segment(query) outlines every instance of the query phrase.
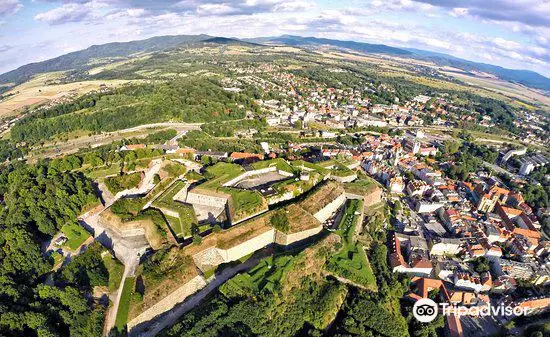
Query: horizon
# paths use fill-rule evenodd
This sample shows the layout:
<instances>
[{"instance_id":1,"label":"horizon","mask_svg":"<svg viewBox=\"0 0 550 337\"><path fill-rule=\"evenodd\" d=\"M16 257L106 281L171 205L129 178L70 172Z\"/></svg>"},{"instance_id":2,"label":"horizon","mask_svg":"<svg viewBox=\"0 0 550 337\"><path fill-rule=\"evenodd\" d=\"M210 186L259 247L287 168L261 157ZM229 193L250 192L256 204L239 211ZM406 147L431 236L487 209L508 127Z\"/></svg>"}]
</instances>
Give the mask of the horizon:
<instances>
[{"instance_id":1,"label":"horizon","mask_svg":"<svg viewBox=\"0 0 550 337\"><path fill-rule=\"evenodd\" d=\"M161 4L138 0L0 0L0 73L8 72L27 64L39 62L98 45L114 42L126 42L168 35L207 35L240 39L288 35L344 40L441 53L471 61L494 65L509 69L534 71L548 78L550 71L550 7L532 0L519 4L509 0L500 0L486 4L473 0L459 2L453 0L439 1L430 0L348 1L344 2L321 0L314 1L290 0L245 0L239 1L203 0L166 1Z\"/></svg>"}]
</instances>

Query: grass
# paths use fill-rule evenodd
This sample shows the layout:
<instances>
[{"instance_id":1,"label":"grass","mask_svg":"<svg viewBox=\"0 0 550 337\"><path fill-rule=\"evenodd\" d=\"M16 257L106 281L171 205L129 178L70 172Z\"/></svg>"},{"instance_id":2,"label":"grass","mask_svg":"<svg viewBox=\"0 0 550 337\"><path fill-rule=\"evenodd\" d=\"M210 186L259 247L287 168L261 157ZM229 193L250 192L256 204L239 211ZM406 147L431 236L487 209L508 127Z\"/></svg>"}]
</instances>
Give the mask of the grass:
<instances>
[{"instance_id":1,"label":"grass","mask_svg":"<svg viewBox=\"0 0 550 337\"><path fill-rule=\"evenodd\" d=\"M90 235L84 228L79 225L75 223L70 223L63 226L61 230L68 240L64 245L68 247L72 250L78 249L90 236Z\"/></svg>"},{"instance_id":2,"label":"grass","mask_svg":"<svg viewBox=\"0 0 550 337\"><path fill-rule=\"evenodd\" d=\"M118 174L120 172L121 168L121 164L119 163L114 163L108 166L102 166L97 168L89 169L84 172L85 175L91 179L96 179Z\"/></svg>"},{"instance_id":3,"label":"grass","mask_svg":"<svg viewBox=\"0 0 550 337\"><path fill-rule=\"evenodd\" d=\"M338 160L333 159L322 162L318 164L326 169L329 169L331 174L335 176L342 177L344 177L349 176L354 174L354 172L346 166L352 163L352 161L344 159Z\"/></svg>"},{"instance_id":4,"label":"grass","mask_svg":"<svg viewBox=\"0 0 550 337\"><path fill-rule=\"evenodd\" d=\"M129 189L137 187L141 180L141 173L137 172L136 173L120 175L119 176L111 177L105 179L105 184L111 193L114 194Z\"/></svg>"},{"instance_id":5,"label":"grass","mask_svg":"<svg viewBox=\"0 0 550 337\"><path fill-rule=\"evenodd\" d=\"M280 158L276 158L276 159L260 161L259 161L252 164L250 165L256 170L262 169L274 166L279 170L284 171L290 173L294 173L295 170L294 170L292 166L287 163L284 159Z\"/></svg>"},{"instance_id":6,"label":"grass","mask_svg":"<svg viewBox=\"0 0 550 337\"><path fill-rule=\"evenodd\" d=\"M118 288L122 279L124 271L124 266L115 258L109 253L106 253L102 258L105 266L109 273L109 289L110 293L114 293Z\"/></svg>"},{"instance_id":7,"label":"grass","mask_svg":"<svg viewBox=\"0 0 550 337\"><path fill-rule=\"evenodd\" d=\"M178 237L182 237L184 236L182 227L180 219L175 217L170 216L165 214L164 216L168 222L169 225L172 230Z\"/></svg>"},{"instance_id":8,"label":"grass","mask_svg":"<svg viewBox=\"0 0 550 337\"><path fill-rule=\"evenodd\" d=\"M125 281L123 287L116 318L115 322L115 326L118 331L122 332L126 330L126 324L127 324L130 305L131 299L133 292L135 281L135 277L128 277Z\"/></svg>"},{"instance_id":9,"label":"grass","mask_svg":"<svg viewBox=\"0 0 550 337\"><path fill-rule=\"evenodd\" d=\"M315 171L325 176L328 172L328 170L322 166L317 164L312 163L301 160L297 160L292 162L291 163L293 167L299 170L304 170L304 168L309 171Z\"/></svg>"},{"instance_id":10,"label":"grass","mask_svg":"<svg viewBox=\"0 0 550 337\"><path fill-rule=\"evenodd\" d=\"M371 267L363 247L354 240L354 233L357 223L357 219L356 211L360 210L362 206L362 202L358 200L350 200L346 206L346 211L340 223L337 232L342 238L342 248L339 252L332 256L328 262L327 267L330 271L342 277L371 289L376 289L376 281Z\"/></svg>"},{"instance_id":11,"label":"grass","mask_svg":"<svg viewBox=\"0 0 550 337\"><path fill-rule=\"evenodd\" d=\"M220 162L206 169L205 176L209 180L200 186L206 188L216 188L220 186L243 173L244 173L244 169L240 165L228 163Z\"/></svg>"},{"instance_id":12,"label":"grass","mask_svg":"<svg viewBox=\"0 0 550 337\"><path fill-rule=\"evenodd\" d=\"M344 189L348 192L359 195L364 195L369 193L373 191L378 185L373 179L368 177L364 177L363 179L359 179L353 182L344 184Z\"/></svg>"},{"instance_id":13,"label":"grass","mask_svg":"<svg viewBox=\"0 0 550 337\"><path fill-rule=\"evenodd\" d=\"M54 260L53 267L55 267L59 265L59 264L63 262L63 255L57 251L55 251L51 253L50 257Z\"/></svg>"},{"instance_id":14,"label":"grass","mask_svg":"<svg viewBox=\"0 0 550 337\"><path fill-rule=\"evenodd\" d=\"M223 188L219 190L232 196L232 201L235 212L235 217L238 219L257 213L264 209L266 205L262 196L258 191L244 190L237 189L233 188Z\"/></svg>"},{"instance_id":15,"label":"grass","mask_svg":"<svg viewBox=\"0 0 550 337\"><path fill-rule=\"evenodd\" d=\"M173 200L174 196L184 188L186 184L184 181L178 180L171 186L157 199L153 202L153 206L158 208L171 210L179 214L179 219L165 215L172 230L178 238L179 236L187 237L191 235L191 228L193 224L197 224L198 222L192 206Z\"/></svg>"},{"instance_id":16,"label":"grass","mask_svg":"<svg viewBox=\"0 0 550 337\"><path fill-rule=\"evenodd\" d=\"M186 173L185 176L186 179L192 181L199 181L205 178L200 174L194 171L190 171Z\"/></svg>"},{"instance_id":17,"label":"grass","mask_svg":"<svg viewBox=\"0 0 550 337\"><path fill-rule=\"evenodd\" d=\"M284 255L282 256L271 256L261 261L247 273L239 274L231 279L219 289L221 292L228 297L232 297L236 295L249 295L251 292L256 293L266 290L273 292L279 286L281 281L286 274L292 267L296 257L289 255Z\"/></svg>"}]
</instances>

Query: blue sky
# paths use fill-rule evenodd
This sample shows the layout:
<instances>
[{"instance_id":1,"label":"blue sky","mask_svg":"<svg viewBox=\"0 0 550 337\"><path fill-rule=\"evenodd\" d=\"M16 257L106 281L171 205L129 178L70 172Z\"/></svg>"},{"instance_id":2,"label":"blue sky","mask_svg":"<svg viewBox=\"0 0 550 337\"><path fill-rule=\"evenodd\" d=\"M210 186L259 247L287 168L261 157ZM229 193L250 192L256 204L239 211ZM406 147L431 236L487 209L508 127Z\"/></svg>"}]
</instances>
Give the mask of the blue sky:
<instances>
[{"instance_id":1,"label":"blue sky","mask_svg":"<svg viewBox=\"0 0 550 337\"><path fill-rule=\"evenodd\" d=\"M253 37L289 34L351 40L384 44L400 47L411 47L446 53L471 60L504 66L509 68L534 70L550 78L550 0L324 0L66 0L0 0L0 74L30 62L40 61L98 44L116 41L127 41L169 34L206 34L230 37Z\"/></svg>"}]
</instances>

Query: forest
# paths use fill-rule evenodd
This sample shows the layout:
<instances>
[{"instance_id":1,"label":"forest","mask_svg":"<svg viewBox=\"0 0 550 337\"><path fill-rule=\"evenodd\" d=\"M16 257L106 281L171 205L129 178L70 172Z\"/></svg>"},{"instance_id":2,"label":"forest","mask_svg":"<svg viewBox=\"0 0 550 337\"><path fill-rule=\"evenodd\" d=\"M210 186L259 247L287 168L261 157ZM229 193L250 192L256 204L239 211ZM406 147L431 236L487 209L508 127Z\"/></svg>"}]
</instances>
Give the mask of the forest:
<instances>
[{"instance_id":1,"label":"forest","mask_svg":"<svg viewBox=\"0 0 550 337\"><path fill-rule=\"evenodd\" d=\"M92 182L81 173L63 172L49 169L44 163L34 166L17 163L2 167L0 173L0 192L4 205L0 210L0 335L53 337L54 336L100 336L103 328L104 307L96 304L87 296L91 286L105 283L105 273L102 269L93 270L97 264L90 262L98 257L88 259L93 253L83 255L74 260L62 274L54 277L52 282L46 282L52 275L53 260L43 255L40 247L62 228L63 224L76 222L79 214L98 203Z\"/></svg>"},{"instance_id":2,"label":"forest","mask_svg":"<svg viewBox=\"0 0 550 337\"><path fill-rule=\"evenodd\" d=\"M246 109L255 109L254 103L251 98L243 94L224 91L215 80L202 78L184 78L172 81L160 83L123 86L105 94L87 95L74 103L61 105L44 111L40 111L16 123L11 130L11 137L14 142L38 143L52 138L57 135L79 130L89 131L95 133L119 130L145 124L167 121L190 122L202 122L223 121L244 118Z\"/></svg>"}]
</instances>

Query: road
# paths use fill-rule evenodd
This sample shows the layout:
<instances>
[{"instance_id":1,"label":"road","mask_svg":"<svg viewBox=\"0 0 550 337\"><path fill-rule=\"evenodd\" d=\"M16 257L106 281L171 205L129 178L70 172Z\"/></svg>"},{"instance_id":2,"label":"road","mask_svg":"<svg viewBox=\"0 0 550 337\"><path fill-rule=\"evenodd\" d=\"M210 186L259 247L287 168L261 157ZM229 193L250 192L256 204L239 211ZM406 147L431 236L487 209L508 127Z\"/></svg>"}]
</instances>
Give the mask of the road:
<instances>
[{"instance_id":1,"label":"road","mask_svg":"<svg viewBox=\"0 0 550 337\"><path fill-rule=\"evenodd\" d=\"M129 196L136 195L145 194L155 187L154 181L154 177L160 170L162 165L163 159L156 159L151 162L150 166L145 172L144 178L142 180L139 185L135 188L130 189L122 191L116 194L115 199L118 199L125 196Z\"/></svg>"},{"instance_id":2,"label":"road","mask_svg":"<svg viewBox=\"0 0 550 337\"><path fill-rule=\"evenodd\" d=\"M178 131L178 136L182 135L185 131L200 129L201 123L162 122L164 123L156 123L146 124L126 129L119 130L111 132L107 132L96 135L84 136L69 140L63 143L47 143L37 148L33 149L26 158L31 161L35 161L41 158L65 155L77 152L81 148L90 147L92 148L103 145L108 144L121 139L146 136L148 134L139 135L133 134L137 132L149 129L154 129L158 131L162 129L172 128Z\"/></svg>"},{"instance_id":3,"label":"road","mask_svg":"<svg viewBox=\"0 0 550 337\"><path fill-rule=\"evenodd\" d=\"M483 161L483 165L487 168L492 169L493 171L507 175L513 178L514 179L519 179L521 178L517 175L511 172L510 172L503 168L497 165L489 163L490 162Z\"/></svg>"}]
</instances>

